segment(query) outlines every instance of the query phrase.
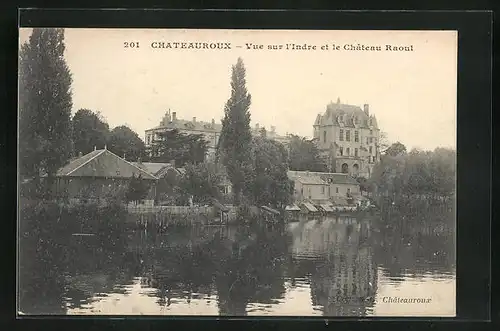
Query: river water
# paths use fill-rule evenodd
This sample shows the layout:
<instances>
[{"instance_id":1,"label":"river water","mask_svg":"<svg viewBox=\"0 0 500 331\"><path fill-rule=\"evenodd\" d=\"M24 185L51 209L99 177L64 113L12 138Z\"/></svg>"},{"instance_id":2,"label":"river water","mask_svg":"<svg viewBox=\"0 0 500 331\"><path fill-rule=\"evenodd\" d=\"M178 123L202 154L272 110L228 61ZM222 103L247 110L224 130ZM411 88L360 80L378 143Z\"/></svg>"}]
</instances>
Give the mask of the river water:
<instances>
[{"instance_id":1,"label":"river water","mask_svg":"<svg viewBox=\"0 0 500 331\"><path fill-rule=\"evenodd\" d=\"M51 253L52 262L31 260L20 261L21 270L20 289L20 310L26 314L176 315L279 316L455 316L455 246L454 233L447 224L431 223L417 226L401 225L389 227L383 222L372 219L356 219L346 216L337 216L323 219L303 221L282 226L247 226L243 227L209 226L190 228L171 228L163 234L135 231L114 240L102 240L99 236L87 237L72 237L57 258Z\"/></svg>"}]
</instances>

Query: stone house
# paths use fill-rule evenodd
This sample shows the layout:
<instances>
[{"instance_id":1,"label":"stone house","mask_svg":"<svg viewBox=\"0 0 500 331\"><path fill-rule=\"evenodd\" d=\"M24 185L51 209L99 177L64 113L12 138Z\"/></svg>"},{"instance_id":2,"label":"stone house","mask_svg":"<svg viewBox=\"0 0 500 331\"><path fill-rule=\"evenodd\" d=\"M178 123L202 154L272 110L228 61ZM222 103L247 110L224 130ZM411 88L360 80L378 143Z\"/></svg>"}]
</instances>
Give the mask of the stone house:
<instances>
[{"instance_id":1,"label":"stone house","mask_svg":"<svg viewBox=\"0 0 500 331\"><path fill-rule=\"evenodd\" d=\"M187 134L198 134L203 136L208 145L207 159L211 159L214 157L219 141L222 129L222 123L216 123L215 119L213 119L209 122L201 121L194 117L190 120L178 118L177 112L171 112L169 109L165 114L158 126L145 130L145 144L146 148L150 148L152 145L154 140L158 139L158 134L170 130L176 129ZM287 136L278 135L274 126L272 126L270 131L267 132L267 138L277 141L286 146L289 140L288 134ZM251 131L252 135L260 135L260 131L262 128L257 123Z\"/></svg>"},{"instance_id":2,"label":"stone house","mask_svg":"<svg viewBox=\"0 0 500 331\"><path fill-rule=\"evenodd\" d=\"M330 201L335 198L348 198L358 196L360 195L360 185L356 180L347 174L339 173L331 173L300 171L288 171L288 178L294 182L294 197L296 202L307 200L319 203Z\"/></svg>"},{"instance_id":3,"label":"stone house","mask_svg":"<svg viewBox=\"0 0 500 331\"><path fill-rule=\"evenodd\" d=\"M58 195L66 197L72 200L106 200L126 190L132 177L139 177L149 185L149 191L144 203L148 204L152 204L154 200L157 177L118 156L104 148L73 159L56 173L55 189Z\"/></svg>"}]
</instances>

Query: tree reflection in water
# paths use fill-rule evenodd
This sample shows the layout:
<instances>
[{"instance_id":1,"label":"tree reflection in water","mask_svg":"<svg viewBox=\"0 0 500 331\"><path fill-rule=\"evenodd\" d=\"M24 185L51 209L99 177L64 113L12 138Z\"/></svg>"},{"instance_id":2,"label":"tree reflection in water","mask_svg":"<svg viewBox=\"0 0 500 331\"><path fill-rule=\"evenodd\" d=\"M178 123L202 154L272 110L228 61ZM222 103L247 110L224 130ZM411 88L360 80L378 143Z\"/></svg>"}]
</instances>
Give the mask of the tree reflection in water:
<instances>
[{"instance_id":1,"label":"tree reflection in water","mask_svg":"<svg viewBox=\"0 0 500 331\"><path fill-rule=\"evenodd\" d=\"M377 288L377 278L376 267L373 261L373 250L371 246L369 222L359 222L352 218L344 218L334 217L323 219L319 222L313 221L300 225L294 231L294 264L294 277L299 276L297 271L301 269L310 272L311 299L314 306L321 307L324 316L364 316L369 308L373 306L374 299Z\"/></svg>"},{"instance_id":2,"label":"tree reflection in water","mask_svg":"<svg viewBox=\"0 0 500 331\"><path fill-rule=\"evenodd\" d=\"M247 314L247 306L248 302L259 303L270 303L279 298L283 297L285 290L283 276L283 272L286 251L286 234L283 227L267 227L254 226L233 228L223 227L210 227L191 229L190 237L198 239L181 242L171 240L169 245L161 249L156 249L148 254L152 257L146 275L148 284L157 289L158 305L168 305L174 297L188 299L194 295L209 296L213 293L217 292L219 311L220 315L242 316Z\"/></svg>"},{"instance_id":3,"label":"tree reflection in water","mask_svg":"<svg viewBox=\"0 0 500 331\"><path fill-rule=\"evenodd\" d=\"M345 217L334 217L296 223L287 227L258 225L233 227L223 226L204 226L188 228L169 228L167 233L161 234L139 231L130 234L110 235L106 233L93 237L73 238L64 225L50 221L50 214L42 214L37 216L40 224L49 224L48 230L41 227L22 240L20 263L20 305L23 312L29 314L65 314L80 308L102 314L92 302L112 293L126 293L136 277L141 277L142 286L149 289L140 292L140 296L153 296L159 306L185 305L195 300L216 300L220 315L242 316L255 313L254 308L260 304L275 311L286 300L295 300L299 312L310 315L311 309L322 312L326 316L365 316L372 312L377 291L389 281L391 287L409 277L420 277L425 274L454 277L454 236L451 230L436 223L418 226L414 223ZM302 291L307 291L310 300L296 299Z\"/></svg>"},{"instance_id":4,"label":"tree reflection in water","mask_svg":"<svg viewBox=\"0 0 500 331\"><path fill-rule=\"evenodd\" d=\"M92 299L101 293L109 293L114 291L115 284L123 284L131 281L133 273L127 269L131 264L127 262L126 253L126 248L127 239L119 227L107 227L108 231L99 231L99 225L94 225L96 236L80 237L72 235L76 228L80 228L82 223L90 224L89 220L83 218L94 217L98 221L113 218L112 224L125 224L115 210L106 210L110 213L92 214L93 210L82 215L70 212L53 203L42 203L35 206L31 206L21 209L20 227L22 235L20 239L19 274L19 310L25 314L66 314L68 308L77 308L92 301Z\"/></svg>"}]
</instances>

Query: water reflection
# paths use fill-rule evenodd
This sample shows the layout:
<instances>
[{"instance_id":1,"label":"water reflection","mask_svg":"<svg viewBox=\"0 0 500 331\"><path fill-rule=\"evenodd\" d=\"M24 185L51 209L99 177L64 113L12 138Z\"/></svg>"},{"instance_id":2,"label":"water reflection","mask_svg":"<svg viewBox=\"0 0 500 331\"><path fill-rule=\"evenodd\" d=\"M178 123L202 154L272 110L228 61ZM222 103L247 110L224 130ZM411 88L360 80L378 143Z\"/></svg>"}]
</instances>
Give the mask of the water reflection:
<instances>
[{"instance_id":1,"label":"water reflection","mask_svg":"<svg viewBox=\"0 0 500 331\"><path fill-rule=\"evenodd\" d=\"M374 219L358 219L338 216L271 227L263 225L247 227L208 226L192 228L171 228L165 235L137 231L111 241L102 239L98 236L69 240L60 256L53 255L51 261L41 264L35 259L24 259L21 275L21 310L28 314L83 314L226 315L230 316L269 315L367 316L388 314L392 308L384 304L385 297L411 295L414 288L418 287L418 295L430 295L443 300L431 309L438 314L454 314L454 237L449 228L436 224L421 226L389 227Z\"/></svg>"}]
</instances>

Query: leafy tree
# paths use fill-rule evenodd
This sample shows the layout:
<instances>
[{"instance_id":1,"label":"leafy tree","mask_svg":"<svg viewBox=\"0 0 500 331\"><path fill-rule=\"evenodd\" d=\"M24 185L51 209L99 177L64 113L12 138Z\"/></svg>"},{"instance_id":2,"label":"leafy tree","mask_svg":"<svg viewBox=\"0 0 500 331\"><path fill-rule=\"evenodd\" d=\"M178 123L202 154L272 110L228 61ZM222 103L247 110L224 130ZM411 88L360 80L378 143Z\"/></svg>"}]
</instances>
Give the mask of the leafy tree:
<instances>
[{"instance_id":1,"label":"leafy tree","mask_svg":"<svg viewBox=\"0 0 500 331\"><path fill-rule=\"evenodd\" d=\"M252 144L253 174L252 178L253 182L247 184L252 190L253 201L259 205L265 205L270 204L275 207L282 208L290 202L293 190L293 186L287 175L288 166L287 157L287 152L283 146L279 143L262 137L254 137Z\"/></svg>"},{"instance_id":2,"label":"leafy tree","mask_svg":"<svg viewBox=\"0 0 500 331\"><path fill-rule=\"evenodd\" d=\"M173 129L160 133L159 138L153 141L152 146L152 160L155 162L169 162L175 159L176 166L181 167L187 163L195 163L195 164L203 162L208 149L208 144L202 135L192 134L188 134L181 132L177 129Z\"/></svg>"},{"instance_id":3,"label":"leafy tree","mask_svg":"<svg viewBox=\"0 0 500 331\"><path fill-rule=\"evenodd\" d=\"M379 143L378 141L379 146L379 150L383 153L385 152L390 145L388 138L388 136L386 132L380 132L379 139Z\"/></svg>"},{"instance_id":4,"label":"leafy tree","mask_svg":"<svg viewBox=\"0 0 500 331\"><path fill-rule=\"evenodd\" d=\"M408 153L401 152L397 153L394 151L398 150L403 151L403 149L398 147L393 149L393 151L382 156L380 163L375 166L370 182L376 185L381 194L385 194L398 199L409 198L417 196L426 197L428 200L447 199L453 195L455 191L456 161L456 151L449 149L441 148L437 148L433 151L422 151L414 149Z\"/></svg>"},{"instance_id":5,"label":"leafy tree","mask_svg":"<svg viewBox=\"0 0 500 331\"><path fill-rule=\"evenodd\" d=\"M180 181L179 186L183 193L192 196L194 203L210 203L213 198L219 198L220 194L219 186L222 179L215 164L211 163L200 163L196 165L192 164L187 164L185 168L186 172Z\"/></svg>"},{"instance_id":6,"label":"leafy tree","mask_svg":"<svg viewBox=\"0 0 500 331\"><path fill-rule=\"evenodd\" d=\"M289 147L289 156L290 170L301 171L313 171L324 172L328 170L327 164L324 159L321 155L314 141L292 134Z\"/></svg>"},{"instance_id":7,"label":"leafy tree","mask_svg":"<svg viewBox=\"0 0 500 331\"><path fill-rule=\"evenodd\" d=\"M114 153L129 160L136 160L145 156L145 145L143 141L139 138L138 134L126 126L117 126L109 133L108 148L109 150Z\"/></svg>"},{"instance_id":8,"label":"leafy tree","mask_svg":"<svg viewBox=\"0 0 500 331\"><path fill-rule=\"evenodd\" d=\"M140 174L136 177L134 174L128 185L128 189L125 195L127 202L135 202L136 204L147 197L150 188L148 183L144 180Z\"/></svg>"},{"instance_id":9,"label":"leafy tree","mask_svg":"<svg viewBox=\"0 0 500 331\"><path fill-rule=\"evenodd\" d=\"M163 177L158 180L156 188L157 198L161 203L165 203L171 205L175 204L175 197L178 195L183 194L178 190L181 178L175 169L170 169Z\"/></svg>"},{"instance_id":10,"label":"leafy tree","mask_svg":"<svg viewBox=\"0 0 500 331\"><path fill-rule=\"evenodd\" d=\"M389 146L385 153L386 155L393 156L393 157L406 154L407 151L405 146L401 143L400 142L396 142Z\"/></svg>"},{"instance_id":11,"label":"leafy tree","mask_svg":"<svg viewBox=\"0 0 500 331\"><path fill-rule=\"evenodd\" d=\"M72 102L71 87L72 79L70 71L64 58L65 45L64 40L64 29L42 28L34 28L28 42L21 46L19 61L19 146L20 162L19 167L22 178L39 178L40 173L47 173L50 183L56 171L68 161L72 153L71 132L71 116Z\"/></svg>"},{"instance_id":12,"label":"leafy tree","mask_svg":"<svg viewBox=\"0 0 500 331\"><path fill-rule=\"evenodd\" d=\"M109 126L103 118L98 112L94 112L88 109L80 109L75 114L73 118L73 139L75 152L84 154L90 153L96 147L101 150L106 145L109 133Z\"/></svg>"},{"instance_id":13,"label":"leafy tree","mask_svg":"<svg viewBox=\"0 0 500 331\"><path fill-rule=\"evenodd\" d=\"M251 96L248 92L246 86L246 70L242 59L238 58L236 65L232 66L231 89L231 95L225 106L225 115L222 121L222 128L218 152L227 171L233 187L233 197L235 206L240 203L240 197L245 188L245 182L251 170L250 152L248 148L252 140L250 125L250 117L249 108L251 104Z\"/></svg>"}]
</instances>

